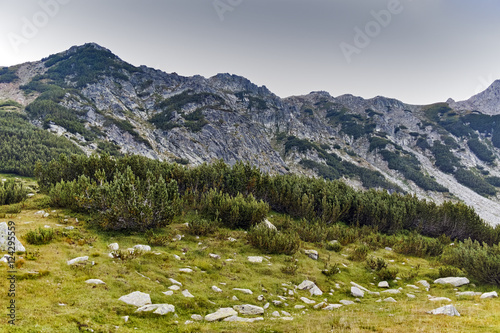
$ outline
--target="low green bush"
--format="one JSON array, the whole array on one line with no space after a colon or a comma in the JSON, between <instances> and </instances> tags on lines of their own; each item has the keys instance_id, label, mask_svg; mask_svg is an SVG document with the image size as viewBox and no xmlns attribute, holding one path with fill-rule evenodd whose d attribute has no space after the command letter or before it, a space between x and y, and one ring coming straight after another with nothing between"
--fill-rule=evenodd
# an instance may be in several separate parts
<instances>
[{"instance_id":1,"label":"low green bush","mask_svg":"<svg viewBox=\"0 0 500 333\"><path fill-rule=\"evenodd\" d=\"M31 230L26 233L25 238L28 244L37 245L47 244L50 243L55 236L55 234L53 230L48 228L41 228L40 226L40 228L36 230Z\"/></svg>"},{"instance_id":2,"label":"low green bush","mask_svg":"<svg viewBox=\"0 0 500 333\"><path fill-rule=\"evenodd\" d=\"M411 255L419 257L434 256L438 256L442 254L444 247L443 243L439 239L433 238L429 238L422 236L416 232L412 232L409 236L405 236L397 243L393 247L394 251L401 254L407 255Z\"/></svg>"},{"instance_id":3,"label":"low green bush","mask_svg":"<svg viewBox=\"0 0 500 333\"><path fill-rule=\"evenodd\" d=\"M296 231L291 230L280 232L276 230L268 228L265 226L260 225L253 228L246 234L251 245L265 253L272 254L283 254L292 255L296 253L300 247L300 238Z\"/></svg>"},{"instance_id":4,"label":"low green bush","mask_svg":"<svg viewBox=\"0 0 500 333\"><path fill-rule=\"evenodd\" d=\"M363 244L356 246L351 254L348 258L351 260L358 261L362 261L366 259L368 254L370 251L369 247L367 245Z\"/></svg>"},{"instance_id":5,"label":"low green bush","mask_svg":"<svg viewBox=\"0 0 500 333\"><path fill-rule=\"evenodd\" d=\"M189 221L188 228L188 233L195 236L206 236L212 234L216 232L220 224L220 220L213 220L197 217L190 222Z\"/></svg>"},{"instance_id":6,"label":"low green bush","mask_svg":"<svg viewBox=\"0 0 500 333\"><path fill-rule=\"evenodd\" d=\"M366 260L366 264L368 268L377 271L379 271L385 268L387 268L387 264L385 260L383 258L375 257L370 257Z\"/></svg>"}]
</instances>

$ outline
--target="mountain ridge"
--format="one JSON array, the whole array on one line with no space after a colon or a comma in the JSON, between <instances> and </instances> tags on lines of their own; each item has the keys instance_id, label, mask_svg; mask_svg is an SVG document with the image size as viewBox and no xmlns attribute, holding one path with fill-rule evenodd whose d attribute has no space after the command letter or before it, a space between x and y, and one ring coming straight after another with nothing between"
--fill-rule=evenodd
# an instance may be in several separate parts
<instances>
[{"instance_id":1,"label":"mountain ridge","mask_svg":"<svg viewBox=\"0 0 500 333\"><path fill-rule=\"evenodd\" d=\"M409 193L441 203L445 200L460 200L474 207L483 218L492 224L500 223L499 186L496 182L500 175L497 163L500 156L500 123L495 107L500 107L500 81L466 101L437 103L429 105L410 105L396 99L379 96L368 99L347 94L335 97L324 91L316 91L305 95L280 98L263 86L258 86L242 76L222 72L209 78L200 76L186 77L164 72L144 66L136 67L125 62L104 47L92 43L74 47L35 62L9 67L18 77L10 82L0 83L0 99L18 101L24 108L17 110L29 118L30 122L61 136L68 137L86 153L98 152L138 154L152 158L193 165L220 159L230 164L245 160L267 172L278 173L288 172L331 179L341 179L358 188L378 188Z\"/></svg>"}]
</instances>

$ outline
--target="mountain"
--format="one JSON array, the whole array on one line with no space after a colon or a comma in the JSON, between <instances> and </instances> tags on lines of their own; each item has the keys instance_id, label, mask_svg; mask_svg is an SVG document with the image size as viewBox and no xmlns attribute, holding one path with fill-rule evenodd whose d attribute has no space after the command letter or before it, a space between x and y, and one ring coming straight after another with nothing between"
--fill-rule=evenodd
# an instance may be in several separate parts
<instances>
[{"instance_id":1,"label":"mountain","mask_svg":"<svg viewBox=\"0 0 500 333\"><path fill-rule=\"evenodd\" d=\"M485 91L464 102L449 101L430 105L412 105L381 96L369 99L348 95L334 97L323 91L280 99L264 86L260 87L243 77L227 74L219 74L210 78L198 76L186 77L145 67L135 67L123 61L107 49L95 44L85 44L34 62L0 69L0 107L3 112L18 113L27 122L69 140L87 154L107 152L112 155L133 154L189 165L195 165L220 159L230 164L244 160L270 173L293 173L342 180L357 188L379 188L411 194L440 203L446 200L460 200L473 207L490 224L500 224L500 166L500 80Z\"/></svg>"}]
</instances>

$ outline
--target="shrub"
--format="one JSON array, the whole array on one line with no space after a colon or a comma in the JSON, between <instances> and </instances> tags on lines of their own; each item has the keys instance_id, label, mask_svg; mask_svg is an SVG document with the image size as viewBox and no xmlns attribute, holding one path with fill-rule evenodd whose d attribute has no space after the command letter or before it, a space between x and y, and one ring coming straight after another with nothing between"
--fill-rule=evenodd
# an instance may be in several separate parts
<instances>
[{"instance_id":1,"label":"shrub","mask_svg":"<svg viewBox=\"0 0 500 333\"><path fill-rule=\"evenodd\" d=\"M27 243L34 245L38 245L47 244L51 242L55 235L53 230L48 228L41 228L41 227L37 230L29 230L25 236Z\"/></svg>"},{"instance_id":2,"label":"shrub","mask_svg":"<svg viewBox=\"0 0 500 333\"><path fill-rule=\"evenodd\" d=\"M327 236L326 229L327 229L326 225L315 221L315 222L310 223L304 219L302 219L295 228L299 236L302 241L316 243L323 242Z\"/></svg>"},{"instance_id":3,"label":"shrub","mask_svg":"<svg viewBox=\"0 0 500 333\"><path fill-rule=\"evenodd\" d=\"M298 269L297 261L299 261L294 257L289 257L285 259L286 265L284 266L280 269L282 273L290 275L295 275Z\"/></svg>"},{"instance_id":4,"label":"shrub","mask_svg":"<svg viewBox=\"0 0 500 333\"><path fill-rule=\"evenodd\" d=\"M265 226L258 226L253 228L249 231L247 236L250 244L266 253L273 254L285 254L292 255L296 253L300 246L300 239L298 235L295 231L291 230L281 232L268 228Z\"/></svg>"},{"instance_id":5,"label":"shrub","mask_svg":"<svg viewBox=\"0 0 500 333\"><path fill-rule=\"evenodd\" d=\"M199 236L206 236L212 234L216 232L220 224L220 220L213 220L205 219L198 217L188 223L188 233L192 235Z\"/></svg>"},{"instance_id":6,"label":"shrub","mask_svg":"<svg viewBox=\"0 0 500 333\"><path fill-rule=\"evenodd\" d=\"M169 241L169 237L167 236L156 235L152 229L146 231L145 235L147 243L152 246L165 246L167 245Z\"/></svg>"},{"instance_id":7,"label":"shrub","mask_svg":"<svg viewBox=\"0 0 500 333\"><path fill-rule=\"evenodd\" d=\"M327 243L326 248L328 251L341 252L343 248L343 246L339 243L341 242L336 241L335 242L331 242Z\"/></svg>"},{"instance_id":8,"label":"shrub","mask_svg":"<svg viewBox=\"0 0 500 333\"><path fill-rule=\"evenodd\" d=\"M377 271L379 271L385 268L387 268L387 264L383 258L375 257L370 257L366 260L366 264L368 268Z\"/></svg>"},{"instance_id":9,"label":"shrub","mask_svg":"<svg viewBox=\"0 0 500 333\"><path fill-rule=\"evenodd\" d=\"M419 257L434 256L438 256L442 254L444 247L443 243L439 239L431 238L427 238L416 233L417 232L413 232L408 236L402 238L393 248L395 252L407 255L411 255Z\"/></svg>"},{"instance_id":10,"label":"shrub","mask_svg":"<svg viewBox=\"0 0 500 333\"><path fill-rule=\"evenodd\" d=\"M8 180L4 182L0 182L0 205L6 205L15 203L19 203L27 198L28 190L23 187L22 183L12 180Z\"/></svg>"},{"instance_id":11,"label":"shrub","mask_svg":"<svg viewBox=\"0 0 500 333\"><path fill-rule=\"evenodd\" d=\"M226 193L223 193L212 189L201 197L199 207L202 214L213 219L220 219L223 225L229 228L234 229L238 228L247 229L261 222L269 212L269 204L256 200L251 193L248 197L245 197L240 193L233 197Z\"/></svg>"},{"instance_id":12,"label":"shrub","mask_svg":"<svg viewBox=\"0 0 500 333\"><path fill-rule=\"evenodd\" d=\"M482 283L500 286L500 247L498 244L490 246L485 243L482 244L478 242L469 239L452 246L448 246L442 256L442 262L445 264L454 266L463 270L471 277Z\"/></svg>"},{"instance_id":13,"label":"shrub","mask_svg":"<svg viewBox=\"0 0 500 333\"><path fill-rule=\"evenodd\" d=\"M463 272L459 269L455 267L451 266L442 266L438 268L439 273L439 277L441 278L448 277L463 276Z\"/></svg>"},{"instance_id":14,"label":"shrub","mask_svg":"<svg viewBox=\"0 0 500 333\"><path fill-rule=\"evenodd\" d=\"M399 270L395 268L383 268L375 273L379 279L385 281L390 280L394 280L399 272Z\"/></svg>"},{"instance_id":15,"label":"shrub","mask_svg":"<svg viewBox=\"0 0 500 333\"><path fill-rule=\"evenodd\" d=\"M358 261L362 261L366 259L367 255L368 254L370 250L368 246L364 244L362 244L357 246L356 246L353 251L349 257L350 260Z\"/></svg>"}]
</instances>

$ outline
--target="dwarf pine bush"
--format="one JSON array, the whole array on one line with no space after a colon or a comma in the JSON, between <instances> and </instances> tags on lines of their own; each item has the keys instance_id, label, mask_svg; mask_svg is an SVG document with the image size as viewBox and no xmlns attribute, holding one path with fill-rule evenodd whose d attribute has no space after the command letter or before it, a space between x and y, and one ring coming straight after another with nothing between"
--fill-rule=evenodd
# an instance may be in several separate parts
<instances>
[{"instance_id":1,"label":"dwarf pine bush","mask_svg":"<svg viewBox=\"0 0 500 333\"><path fill-rule=\"evenodd\" d=\"M272 254L283 254L292 255L296 253L300 246L300 237L295 231L289 230L280 232L266 227L267 226L256 226L249 231L247 236L251 245L265 253Z\"/></svg>"},{"instance_id":2,"label":"dwarf pine bush","mask_svg":"<svg viewBox=\"0 0 500 333\"><path fill-rule=\"evenodd\" d=\"M36 230L29 230L25 236L27 243L34 245L38 245L47 244L51 242L55 235L53 229L43 228L40 227L40 228Z\"/></svg>"}]
</instances>

